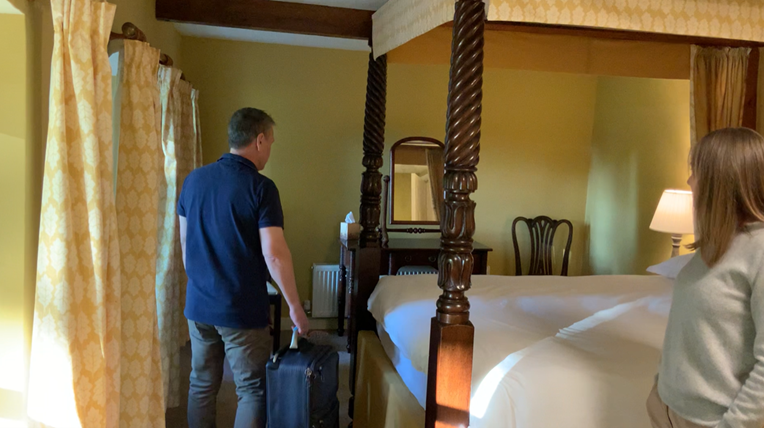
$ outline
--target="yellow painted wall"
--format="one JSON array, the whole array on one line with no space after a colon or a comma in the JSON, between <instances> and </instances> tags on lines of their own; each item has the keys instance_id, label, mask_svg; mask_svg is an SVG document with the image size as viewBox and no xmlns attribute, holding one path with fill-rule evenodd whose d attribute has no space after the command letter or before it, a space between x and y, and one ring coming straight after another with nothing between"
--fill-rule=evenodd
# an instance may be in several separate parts
<instances>
[{"instance_id":1,"label":"yellow painted wall","mask_svg":"<svg viewBox=\"0 0 764 428\"><path fill-rule=\"evenodd\" d=\"M410 221L412 218L412 177L410 173L396 173L391 182L391 187L390 192L393 196L393 217L399 221ZM394 186L395 191L391 191Z\"/></svg>"},{"instance_id":2,"label":"yellow painted wall","mask_svg":"<svg viewBox=\"0 0 764 428\"><path fill-rule=\"evenodd\" d=\"M31 164L27 149L28 132L27 63L27 44L26 19L23 14L0 14L0 95L0 196L0 287L0 420L24 421L24 392L26 388L27 357L29 336L31 329L31 309L28 304L29 284L29 244L26 225L31 206L24 180L29 177Z\"/></svg>"},{"instance_id":3,"label":"yellow painted wall","mask_svg":"<svg viewBox=\"0 0 764 428\"><path fill-rule=\"evenodd\" d=\"M648 266L663 261L670 256L671 240L669 235L648 230L649 225L663 190L667 188L687 189L686 180L688 175L687 158L690 145L689 106L689 81L603 77L599 79L597 90L597 102L592 145L592 164L589 183L587 213L587 222L591 231L589 257L591 272L595 274L643 274Z\"/></svg>"},{"instance_id":4,"label":"yellow painted wall","mask_svg":"<svg viewBox=\"0 0 764 428\"><path fill-rule=\"evenodd\" d=\"M310 264L317 262L338 262L338 224L351 209L358 217L362 148L362 133L367 53L351 52L183 37L182 42L185 73L201 91L200 102L205 163L212 162L227 151L226 126L232 112L247 105L266 109L277 121L276 145L265 172L280 188L286 219L286 236L294 255L298 286L303 299L310 298ZM510 228L513 217L545 214L570 219L577 226L571 271L579 274L583 261L583 230L596 85L595 76L488 69L485 76L484 125L482 152L478 175L481 185L474 199L478 202L476 240L495 248L489 262L493 274L514 273ZM400 138L415 135L444 139L448 66L389 64L386 144L388 148ZM390 160L386 151L384 172Z\"/></svg>"},{"instance_id":5,"label":"yellow painted wall","mask_svg":"<svg viewBox=\"0 0 764 428\"><path fill-rule=\"evenodd\" d=\"M200 107L204 163L214 162L227 151L227 125L232 113L239 108L250 106L266 110L276 121L276 142L264 174L273 179L279 188L285 215L285 234L294 258L297 284L302 299L310 299L311 265L317 262L338 262L339 224L351 210L359 217L363 119L367 53L183 37L184 72L200 91Z\"/></svg>"},{"instance_id":6,"label":"yellow painted wall","mask_svg":"<svg viewBox=\"0 0 764 428\"><path fill-rule=\"evenodd\" d=\"M593 76L498 69L485 69L484 81L483 118L480 160L478 167L478 190L472 197L477 202L475 240L492 247L489 263L492 274L514 274L514 252L512 248L511 223L515 217L544 215L572 220L574 227L574 242L571 252L570 274L580 274L584 259L584 226L591 137L597 79ZM448 67L444 65L420 65L390 64L388 74L387 147L405 136L422 135L444 140L448 79Z\"/></svg>"}]
</instances>

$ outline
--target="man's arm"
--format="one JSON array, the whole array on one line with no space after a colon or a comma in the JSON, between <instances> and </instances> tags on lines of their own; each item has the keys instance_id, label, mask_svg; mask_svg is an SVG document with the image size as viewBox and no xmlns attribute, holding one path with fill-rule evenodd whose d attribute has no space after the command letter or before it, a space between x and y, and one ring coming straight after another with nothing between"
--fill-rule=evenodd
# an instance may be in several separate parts
<instances>
[{"instance_id":1,"label":"man's arm","mask_svg":"<svg viewBox=\"0 0 764 428\"><path fill-rule=\"evenodd\" d=\"M269 270L274 280L279 287L290 309L290 317L298 329L300 334L304 335L308 333L309 329L309 322L301 305L296 286L292 257L284 237L283 229L280 227L267 227L259 229L262 251Z\"/></svg>"},{"instance_id":2,"label":"man's arm","mask_svg":"<svg viewBox=\"0 0 764 428\"><path fill-rule=\"evenodd\" d=\"M187 223L186 218L182 216L179 216L179 220L180 238L182 253L182 261L185 269L186 263L186 243Z\"/></svg>"}]
</instances>

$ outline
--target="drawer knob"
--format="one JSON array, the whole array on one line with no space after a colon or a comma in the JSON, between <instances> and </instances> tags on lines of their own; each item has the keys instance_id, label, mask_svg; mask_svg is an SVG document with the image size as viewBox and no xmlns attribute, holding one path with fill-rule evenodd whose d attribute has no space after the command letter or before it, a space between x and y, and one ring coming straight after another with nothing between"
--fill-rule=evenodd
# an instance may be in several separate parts
<instances>
[{"instance_id":1,"label":"drawer knob","mask_svg":"<svg viewBox=\"0 0 764 428\"><path fill-rule=\"evenodd\" d=\"M404 257L404 259L406 262L410 262L412 261L412 257L408 255Z\"/></svg>"},{"instance_id":2,"label":"drawer knob","mask_svg":"<svg viewBox=\"0 0 764 428\"><path fill-rule=\"evenodd\" d=\"M437 261L437 256L433 256L435 255L428 257L429 262L433 263Z\"/></svg>"}]
</instances>

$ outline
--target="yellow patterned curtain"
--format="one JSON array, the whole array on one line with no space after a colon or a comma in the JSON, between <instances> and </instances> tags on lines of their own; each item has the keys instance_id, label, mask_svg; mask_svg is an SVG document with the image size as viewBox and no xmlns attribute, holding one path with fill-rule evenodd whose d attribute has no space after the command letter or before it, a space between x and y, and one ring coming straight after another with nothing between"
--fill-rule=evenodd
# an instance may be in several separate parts
<instances>
[{"instance_id":1,"label":"yellow patterned curtain","mask_svg":"<svg viewBox=\"0 0 764 428\"><path fill-rule=\"evenodd\" d=\"M158 246L159 250L156 262L156 287L158 322L160 335L165 399L168 407L177 407L180 403L180 348L179 333L183 318L180 285L180 277L183 273L182 260L178 251L179 233L176 212L177 194L176 173L177 169L176 152L176 140L180 138L179 127L181 108L181 101L177 94L177 86L182 73L176 68L160 66L158 80L161 96L161 144L163 152L164 167L160 182Z\"/></svg>"},{"instance_id":2,"label":"yellow patterned curtain","mask_svg":"<svg viewBox=\"0 0 764 428\"><path fill-rule=\"evenodd\" d=\"M160 137L160 113L159 90L156 79L160 52L146 43L126 39L121 67L121 110L116 202L120 240L122 299L121 406L120 418L123 426L164 427L164 401L155 291L159 192L159 178L162 173L162 155Z\"/></svg>"},{"instance_id":3,"label":"yellow patterned curtain","mask_svg":"<svg viewBox=\"0 0 764 428\"><path fill-rule=\"evenodd\" d=\"M742 125L746 86L746 80L750 48L703 48L692 46L691 90L693 141L697 141L712 131L727 127L738 127Z\"/></svg>"},{"instance_id":4,"label":"yellow patterned curtain","mask_svg":"<svg viewBox=\"0 0 764 428\"><path fill-rule=\"evenodd\" d=\"M160 227L158 234L159 256L157 260L156 289L165 391L167 407L180 406L180 348L188 339L187 325L184 321L183 311L185 303L186 277L182 262L176 206L183 182L190 171L201 165L201 144L199 132L198 93L189 83L181 79L181 71L175 68L160 66L159 75L159 86L161 94L162 114L162 145L164 157L164 173L160 181Z\"/></svg>"},{"instance_id":5,"label":"yellow patterned curtain","mask_svg":"<svg viewBox=\"0 0 764 428\"><path fill-rule=\"evenodd\" d=\"M111 72L106 48L115 10L114 5L88 0L51 0L54 35L52 59L48 130L41 211L34 318L28 397L28 416L35 421L52 427L115 427L119 425L120 393L120 255L112 182L113 177Z\"/></svg>"}]
</instances>

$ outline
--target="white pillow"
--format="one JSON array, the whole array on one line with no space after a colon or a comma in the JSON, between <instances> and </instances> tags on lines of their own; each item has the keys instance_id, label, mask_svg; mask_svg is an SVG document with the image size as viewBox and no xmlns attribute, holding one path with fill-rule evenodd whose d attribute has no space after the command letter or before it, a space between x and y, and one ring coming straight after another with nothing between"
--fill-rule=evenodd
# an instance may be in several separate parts
<instances>
[{"instance_id":1,"label":"white pillow","mask_svg":"<svg viewBox=\"0 0 764 428\"><path fill-rule=\"evenodd\" d=\"M678 274L682 269L696 253L687 254L671 258L659 264L651 266L647 269L648 272L660 275L670 279L675 279Z\"/></svg>"}]
</instances>

